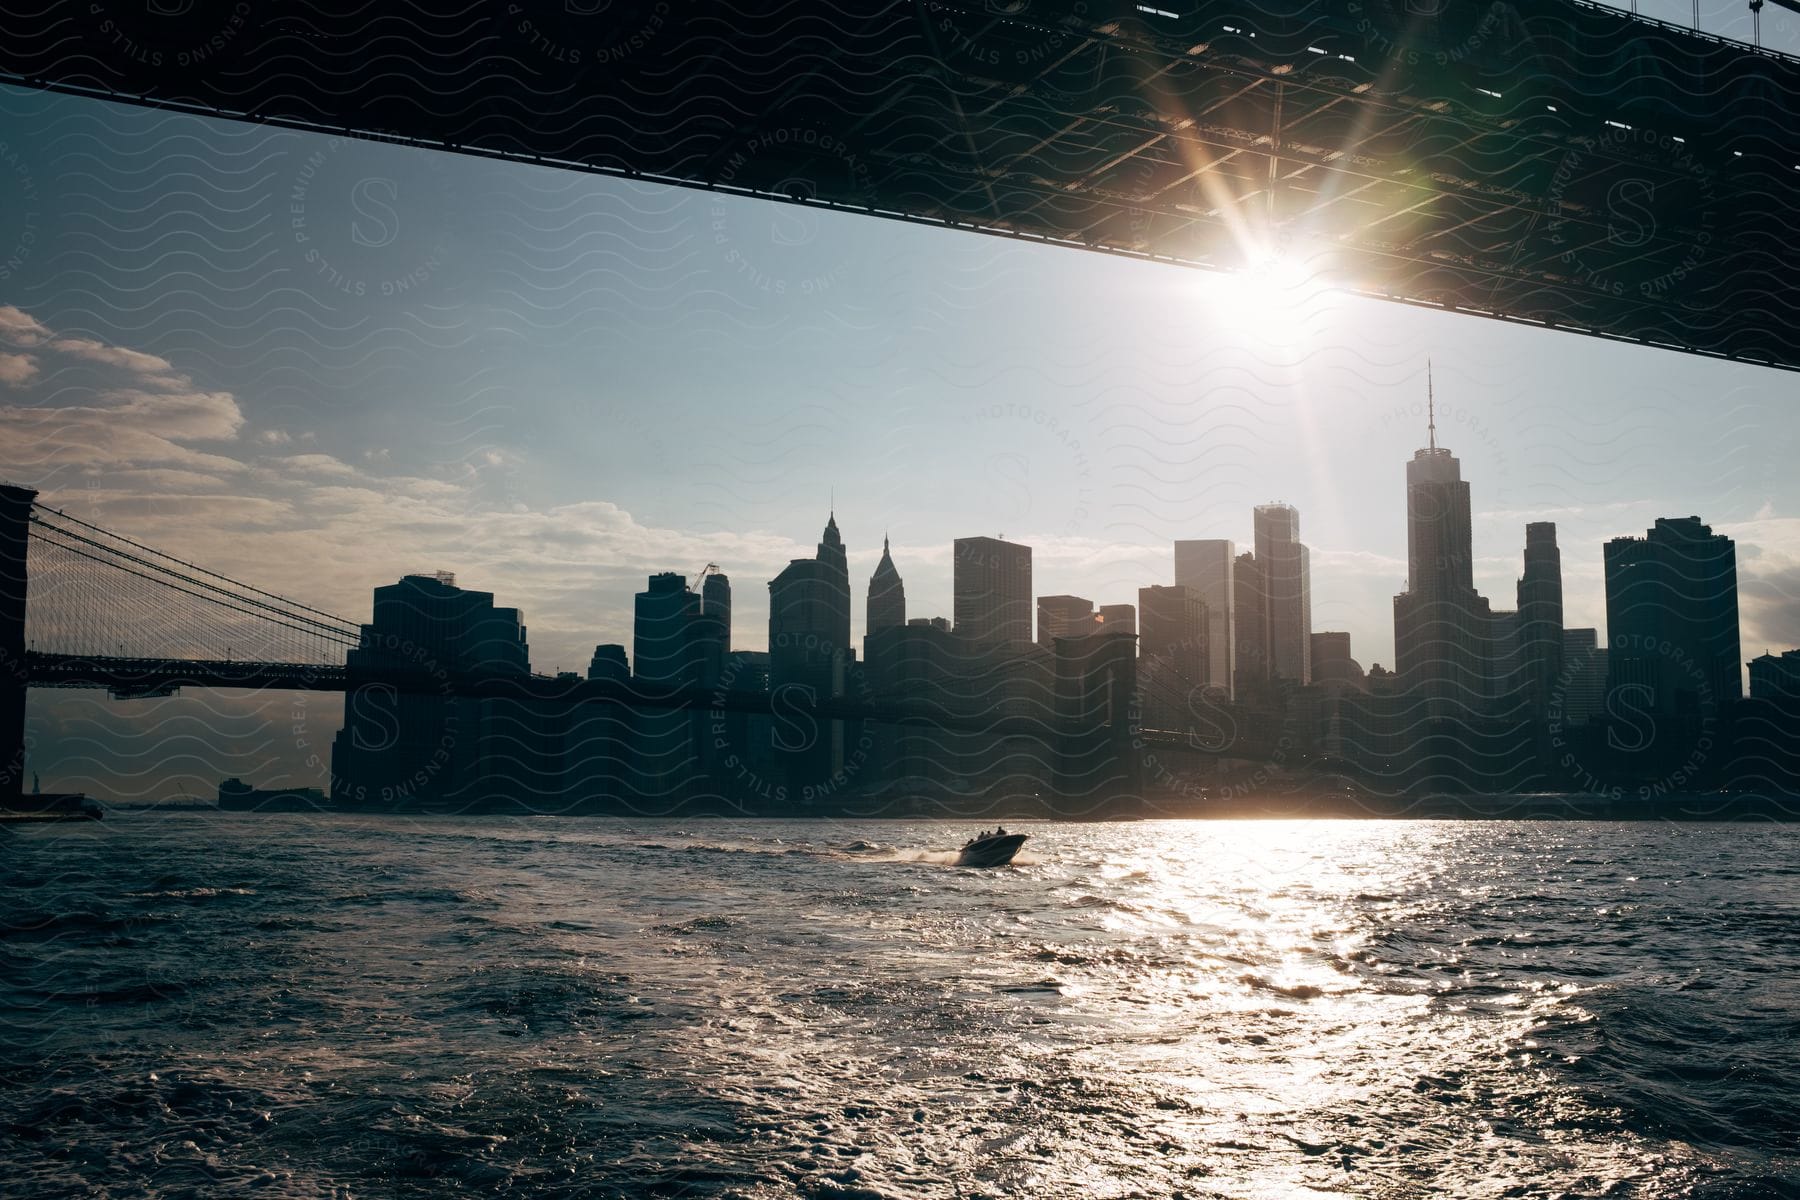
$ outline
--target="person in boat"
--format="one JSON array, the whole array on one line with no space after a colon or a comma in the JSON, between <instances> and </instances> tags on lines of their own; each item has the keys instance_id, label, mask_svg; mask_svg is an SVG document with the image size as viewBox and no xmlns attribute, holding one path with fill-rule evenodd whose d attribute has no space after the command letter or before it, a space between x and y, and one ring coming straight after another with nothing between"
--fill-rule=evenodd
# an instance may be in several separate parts
<instances>
[{"instance_id":1,"label":"person in boat","mask_svg":"<svg viewBox=\"0 0 1800 1200\"><path fill-rule=\"evenodd\" d=\"M1003 826L996 828L994 836L998 837L1007 835Z\"/></svg>"}]
</instances>

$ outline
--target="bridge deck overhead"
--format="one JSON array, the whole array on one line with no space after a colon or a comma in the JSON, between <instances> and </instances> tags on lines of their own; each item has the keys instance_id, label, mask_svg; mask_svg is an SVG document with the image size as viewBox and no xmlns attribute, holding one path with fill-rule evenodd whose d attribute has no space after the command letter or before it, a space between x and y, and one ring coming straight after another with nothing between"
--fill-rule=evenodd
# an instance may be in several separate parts
<instances>
[{"instance_id":1,"label":"bridge deck overhead","mask_svg":"<svg viewBox=\"0 0 1800 1200\"><path fill-rule=\"evenodd\" d=\"M1230 271L1274 262L1351 292L1800 370L1800 62L1573 0L961 0L689 3L649 0L467 5L457 0L321 0L283 5L197 0L179 5L16 5L0 41L0 79L126 101L820 205Z\"/></svg>"}]
</instances>

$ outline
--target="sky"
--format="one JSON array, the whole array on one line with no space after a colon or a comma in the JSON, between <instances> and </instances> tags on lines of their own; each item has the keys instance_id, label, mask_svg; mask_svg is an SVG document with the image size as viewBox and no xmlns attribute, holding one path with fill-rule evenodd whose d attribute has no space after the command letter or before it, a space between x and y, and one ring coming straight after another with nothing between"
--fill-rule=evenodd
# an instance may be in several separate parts
<instances>
[{"instance_id":1,"label":"sky","mask_svg":"<svg viewBox=\"0 0 1800 1200\"><path fill-rule=\"evenodd\" d=\"M1130 603L1140 586L1172 582L1172 540L1222 536L1248 545L1254 504L1293 503L1312 554L1314 629L1349 631L1362 664L1392 663L1392 596L1405 586L1404 463L1425 440L1426 360L1433 362L1440 443L1457 453L1473 494L1477 584L1499 609L1512 607L1527 521L1558 523L1569 626L1604 626L1601 544L1666 516L1697 514L1737 540L1745 655L1800 645L1800 430L1793 374L1095 254L539 168L0 89L0 477L42 489L47 503L227 574L356 620L367 619L372 587L440 568L524 611L536 670L582 669L596 642L630 642L631 599L649 573L718 564L733 580L735 648L764 649L768 582L790 558L809 554L833 505L849 551L860 636L862 589L889 535L913 616L949 615L951 539L995 533L1034 546L1035 592ZM182 720L198 746L228 722L285 720L290 700L114 703L33 697L34 765L73 786L117 772L96 746L138 738L145 789L176 778L146 757ZM300 783L317 777L286 734L242 768ZM186 788L210 792L213 766L198 749ZM322 732L331 701L300 700Z\"/></svg>"}]
</instances>

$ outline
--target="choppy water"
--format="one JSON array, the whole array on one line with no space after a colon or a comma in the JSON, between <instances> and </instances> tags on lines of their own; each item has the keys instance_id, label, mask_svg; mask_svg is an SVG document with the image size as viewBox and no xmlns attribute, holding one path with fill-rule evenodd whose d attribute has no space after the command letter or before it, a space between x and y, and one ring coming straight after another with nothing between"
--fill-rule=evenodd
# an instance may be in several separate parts
<instances>
[{"instance_id":1,"label":"choppy water","mask_svg":"<svg viewBox=\"0 0 1800 1200\"><path fill-rule=\"evenodd\" d=\"M0 842L0 1193L34 1197L541 1195L788 1196L1751 1196L1800 1194L1800 831L1794 827L1340 822L1150 823L1035 827L1031 863L999 872L954 869L937 854L969 830L936 824L322 819L187 814L119 815L97 826L18 829Z\"/></svg>"}]
</instances>

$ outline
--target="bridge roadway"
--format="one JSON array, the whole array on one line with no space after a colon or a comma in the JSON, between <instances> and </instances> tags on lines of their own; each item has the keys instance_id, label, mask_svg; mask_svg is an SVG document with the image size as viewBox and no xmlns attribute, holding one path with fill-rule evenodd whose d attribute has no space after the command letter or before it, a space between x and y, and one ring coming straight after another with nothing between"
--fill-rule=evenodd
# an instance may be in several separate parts
<instances>
[{"instance_id":1,"label":"bridge roadway","mask_svg":"<svg viewBox=\"0 0 1800 1200\"><path fill-rule=\"evenodd\" d=\"M1112 726L1046 717L1001 716L980 712L956 712L920 699L815 698L792 689L775 692L708 688L641 681L599 681L534 675L474 677L420 670L355 680L343 665L95 656L28 651L24 658L28 686L58 688L105 688L122 698L163 696L183 687L325 691L348 691L361 686L385 687L404 694L477 699L510 699L551 705L612 704L642 709L805 715L821 720L863 720L885 724L922 726L997 737L1102 738L1113 735ZM1127 735L1139 746L1184 751L1209 757L1270 759L1277 754L1272 747L1233 744L1207 746L1179 731L1134 729Z\"/></svg>"},{"instance_id":2,"label":"bridge roadway","mask_svg":"<svg viewBox=\"0 0 1800 1200\"><path fill-rule=\"evenodd\" d=\"M279 5L190 0L178 5L15 5L0 41L0 81L189 113L549 165L1230 271L1279 257L1335 287L1372 297L1800 370L1800 61L1580 0L916 0L739 0L726 6L652 1L470 6L462 0L297 0ZM298 141L268 162L270 220L288 225L290 192L330 168L332 142ZM715 209L713 238L723 259L777 277L767 240L733 228L737 208ZM362 251L333 244L322 220L307 232L308 254L347 259Z\"/></svg>"}]
</instances>

